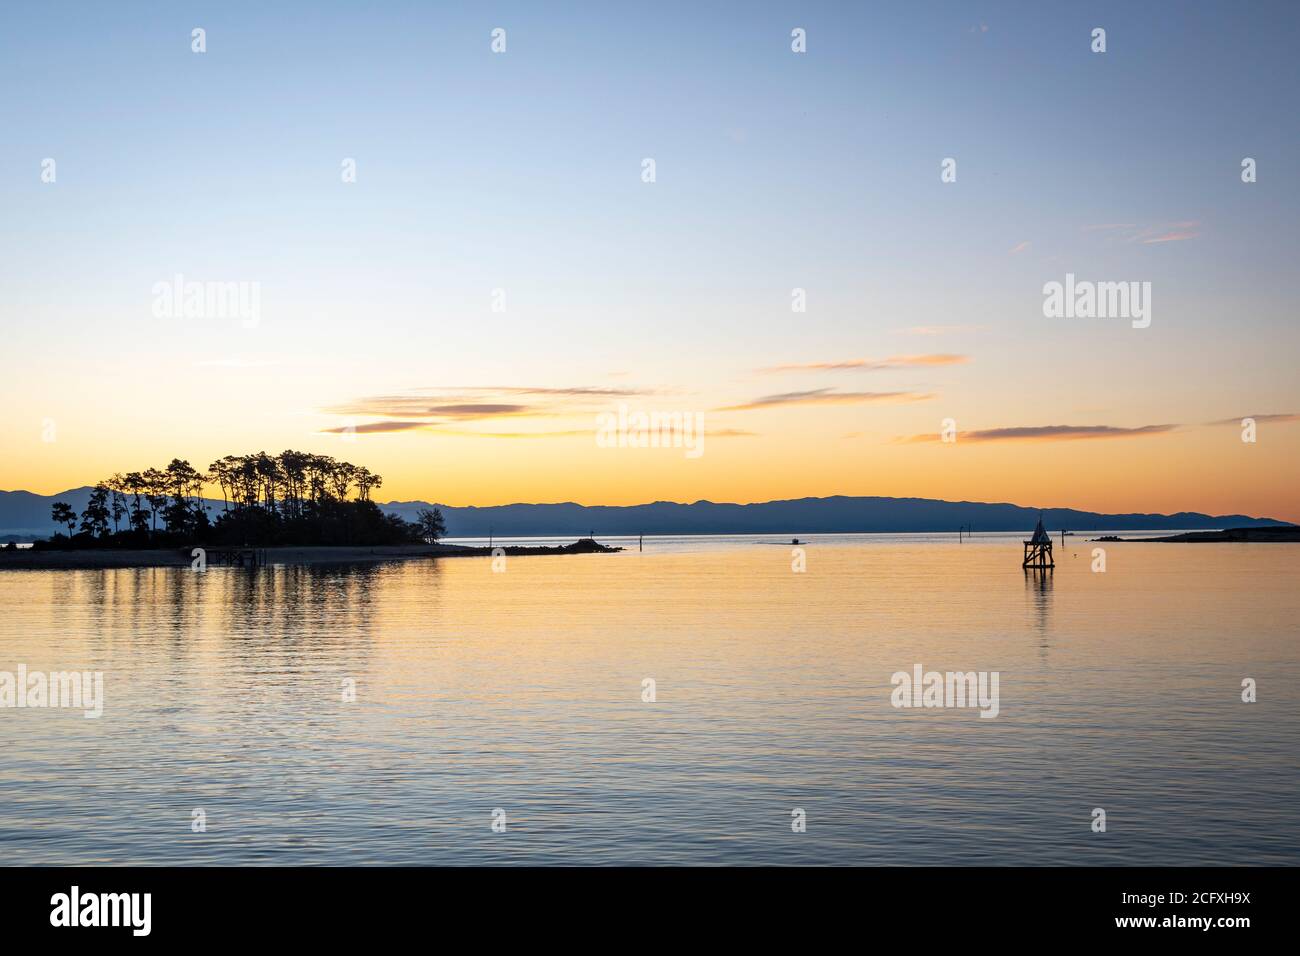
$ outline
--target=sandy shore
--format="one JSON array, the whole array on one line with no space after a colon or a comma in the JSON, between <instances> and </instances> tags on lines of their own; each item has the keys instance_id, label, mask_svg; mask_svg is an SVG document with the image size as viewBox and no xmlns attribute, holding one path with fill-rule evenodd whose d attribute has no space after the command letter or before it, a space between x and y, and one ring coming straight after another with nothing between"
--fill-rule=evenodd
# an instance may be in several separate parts
<instances>
[{"instance_id":1,"label":"sandy shore","mask_svg":"<svg viewBox=\"0 0 1300 956\"><path fill-rule=\"evenodd\" d=\"M58 551L23 549L14 551L0 550L0 569L77 569L167 567L189 567L192 561L190 549L118 550L78 550ZM452 557L488 557L493 553L490 548L449 545L398 545L394 546L330 547L276 547L261 549L268 565L321 565ZM557 547L535 547L513 546L502 548L509 556L614 552L622 548L606 548L585 539L572 545Z\"/></svg>"}]
</instances>

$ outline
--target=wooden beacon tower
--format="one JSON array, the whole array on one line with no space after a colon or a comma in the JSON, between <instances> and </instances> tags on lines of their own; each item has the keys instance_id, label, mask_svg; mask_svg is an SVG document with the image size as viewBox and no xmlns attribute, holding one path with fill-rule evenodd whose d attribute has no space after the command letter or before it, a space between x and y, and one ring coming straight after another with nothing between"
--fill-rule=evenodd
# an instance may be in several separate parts
<instances>
[{"instance_id":1,"label":"wooden beacon tower","mask_svg":"<svg viewBox=\"0 0 1300 956\"><path fill-rule=\"evenodd\" d=\"M1044 529L1041 514L1031 539L1024 541L1024 558L1022 564L1023 569L1045 570L1054 569L1054 562L1051 538Z\"/></svg>"}]
</instances>

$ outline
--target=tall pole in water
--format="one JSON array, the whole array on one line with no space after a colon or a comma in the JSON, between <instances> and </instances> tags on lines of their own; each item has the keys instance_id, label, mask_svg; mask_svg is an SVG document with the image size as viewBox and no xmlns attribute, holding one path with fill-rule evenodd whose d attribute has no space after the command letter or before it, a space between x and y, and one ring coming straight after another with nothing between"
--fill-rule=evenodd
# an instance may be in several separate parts
<instances>
[{"instance_id":1,"label":"tall pole in water","mask_svg":"<svg viewBox=\"0 0 1300 956\"><path fill-rule=\"evenodd\" d=\"M643 552L643 535L639 535L639 546L638 548L639 552Z\"/></svg>"}]
</instances>

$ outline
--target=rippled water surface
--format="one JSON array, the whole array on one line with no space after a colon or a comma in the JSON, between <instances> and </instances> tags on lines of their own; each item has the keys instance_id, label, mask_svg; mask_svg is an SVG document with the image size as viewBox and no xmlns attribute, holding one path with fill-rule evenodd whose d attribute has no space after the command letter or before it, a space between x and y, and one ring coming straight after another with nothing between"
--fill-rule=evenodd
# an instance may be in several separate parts
<instances>
[{"instance_id":1,"label":"rippled water surface","mask_svg":"<svg viewBox=\"0 0 1300 956\"><path fill-rule=\"evenodd\" d=\"M486 558L428 560L361 567L0 572L0 669L103 671L106 702L101 719L57 709L0 709L0 844L7 864L196 863L439 864L525 863L1152 864L1300 863L1300 597L1300 545L1110 543L1105 574L1090 571L1093 543L1070 539L1047 583L1021 574L1019 538L839 537L813 540L804 573L793 572L791 546L775 538L654 539L623 554L510 558L502 574ZM970 709L894 709L890 675L920 663L926 670L999 671L1000 715L986 720ZM1240 701L1244 677L1258 681L1258 703ZM1093 808L1107 811L1107 833L1091 832ZM791 832L792 809L806 811L807 832ZM506 832L492 832L493 809L505 811ZM207 832L192 832L194 810L206 813ZM655 680L655 702L642 701L644 679ZM355 681L356 702L343 701L345 681Z\"/></svg>"}]
</instances>

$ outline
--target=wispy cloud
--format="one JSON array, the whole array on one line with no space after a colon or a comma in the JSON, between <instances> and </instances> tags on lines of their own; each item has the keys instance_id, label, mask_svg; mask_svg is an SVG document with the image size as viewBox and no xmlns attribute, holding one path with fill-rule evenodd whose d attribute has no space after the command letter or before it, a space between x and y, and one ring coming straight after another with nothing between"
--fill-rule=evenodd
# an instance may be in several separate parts
<instances>
[{"instance_id":1,"label":"wispy cloud","mask_svg":"<svg viewBox=\"0 0 1300 956\"><path fill-rule=\"evenodd\" d=\"M1027 250L1030 246L1030 241L1024 241L1020 242L1010 249L1010 254L1015 255Z\"/></svg>"},{"instance_id":2,"label":"wispy cloud","mask_svg":"<svg viewBox=\"0 0 1300 956\"><path fill-rule=\"evenodd\" d=\"M594 433L593 429L574 429L528 432L484 432L449 429L433 426L428 429L440 435L459 437L489 438L504 439L533 439L584 436L590 438Z\"/></svg>"},{"instance_id":3,"label":"wispy cloud","mask_svg":"<svg viewBox=\"0 0 1300 956\"><path fill-rule=\"evenodd\" d=\"M960 432L957 437L959 442L1039 442L1138 437L1165 433L1181 427L1175 424L1156 424L1133 427L1124 427L1104 425L1059 425L1006 427ZM927 433L899 439L904 443L921 443L941 440L939 433Z\"/></svg>"},{"instance_id":4,"label":"wispy cloud","mask_svg":"<svg viewBox=\"0 0 1300 956\"><path fill-rule=\"evenodd\" d=\"M1265 414L1257 414L1223 419L1206 423L1210 426L1222 426L1229 425L1240 426L1243 419L1250 418L1257 422L1287 422L1300 421L1300 413L1269 413Z\"/></svg>"},{"instance_id":5,"label":"wispy cloud","mask_svg":"<svg viewBox=\"0 0 1300 956\"><path fill-rule=\"evenodd\" d=\"M548 438L593 435L593 429L560 430L528 432L487 432L460 430L444 427L439 422L407 420L408 421L384 421L334 427L322 429L323 434L375 434L404 432L422 430L440 435L462 437L523 439L530 438Z\"/></svg>"},{"instance_id":6,"label":"wispy cloud","mask_svg":"<svg viewBox=\"0 0 1300 956\"><path fill-rule=\"evenodd\" d=\"M798 371L836 371L851 370L874 371L959 364L969 361L969 356L956 354L922 354L893 356L882 360L860 359L826 362L786 364L758 369L762 373L778 373Z\"/></svg>"},{"instance_id":7,"label":"wispy cloud","mask_svg":"<svg viewBox=\"0 0 1300 956\"><path fill-rule=\"evenodd\" d=\"M646 390L599 387L567 387L555 388L506 386L508 387L477 387L466 390L482 392L496 392L506 394L545 396L607 397L631 396L649 394Z\"/></svg>"},{"instance_id":8,"label":"wispy cloud","mask_svg":"<svg viewBox=\"0 0 1300 956\"><path fill-rule=\"evenodd\" d=\"M577 429L503 432L497 431L473 431L447 427L437 422L408 420L404 421L385 421L327 428L320 430L325 434L375 434L408 432L420 430L441 436L516 440L582 437L591 439L596 431L596 427ZM740 429L728 428L724 429L706 429L704 433L707 438L756 437L758 433ZM663 438L671 438L677 432L671 428L660 432Z\"/></svg>"},{"instance_id":9,"label":"wispy cloud","mask_svg":"<svg viewBox=\"0 0 1300 956\"><path fill-rule=\"evenodd\" d=\"M324 409L328 414L389 419L416 418L433 420L427 424L509 417L557 417L578 414L593 401L644 394L642 390L583 386L571 387L474 386L450 389L420 388L401 394L368 396Z\"/></svg>"},{"instance_id":10,"label":"wispy cloud","mask_svg":"<svg viewBox=\"0 0 1300 956\"><path fill-rule=\"evenodd\" d=\"M431 402L428 398L412 396L371 396L325 410L332 414L355 416L373 416L423 418L435 418L445 420L470 420L506 416L519 416L533 414L537 411L530 405L520 403L442 402Z\"/></svg>"},{"instance_id":11,"label":"wispy cloud","mask_svg":"<svg viewBox=\"0 0 1300 956\"><path fill-rule=\"evenodd\" d=\"M525 432L460 432L437 429L438 434L485 438L516 439L548 438L581 436L591 439L596 432L594 428L557 431ZM704 434L706 438L756 437L757 433L751 431L738 429L705 429ZM692 432L668 427L658 430L661 440L670 440L680 433L685 438L691 438Z\"/></svg>"},{"instance_id":12,"label":"wispy cloud","mask_svg":"<svg viewBox=\"0 0 1300 956\"><path fill-rule=\"evenodd\" d=\"M634 396L664 393L631 388L575 387L475 386L450 389L423 388L400 394L369 396L324 409L324 413L346 417L347 421L322 428L320 433L357 435L414 432L440 436L520 440L552 438L592 437L597 430L595 412L609 409L612 402ZM704 431L708 438L749 437L756 433L737 429L713 429ZM520 429L504 430L507 420L527 420ZM545 423L554 421L555 427L547 429ZM378 420L354 422L353 418Z\"/></svg>"},{"instance_id":13,"label":"wispy cloud","mask_svg":"<svg viewBox=\"0 0 1300 956\"><path fill-rule=\"evenodd\" d=\"M838 405L880 403L895 403L925 401L934 398L934 394L910 392L842 392L827 388L813 390L790 392L764 396L742 404L721 407L714 411L744 411L796 405Z\"/></svg>"},{"instance_id":14,"label":"wispy cloud","mask_svg":"<svg viewBox=\"0 0 1300 956\"><path fill-rule=\"evenodd\" d=\"M1149 224L1119 223L1098 224L1084 227L1085 232L1104 232L1111 240L1129 243L1152 244L1187 240L1198 238L1201 233L1201 222L1193 220Z\"/></svg>"},{"instance_id":15,"label":"wispy cloud","mask_svg":"<svg viewBox=\"0 0 1300 956\"><path fill-rule=\"evenodd\" d=\"M1200 237L1200 224L1196 222L1173 223L1163 228L1154 229L1137 238L1144 244L1162 243L1188 240Z\"/></svg>"},{"instance_id":16,"label":"wispy cloud","mask_svg":"<svg viewBox=\"0 0 1300 956\"><path fill-rule=\"evenodd\" d=\"M420 421L380 421L322 429L322 433L333 434L343 434L358 433L362 434L400 432L427 427L427 423Z\"/></svg>"}]
</instances>

